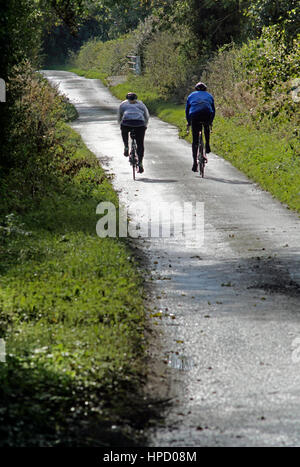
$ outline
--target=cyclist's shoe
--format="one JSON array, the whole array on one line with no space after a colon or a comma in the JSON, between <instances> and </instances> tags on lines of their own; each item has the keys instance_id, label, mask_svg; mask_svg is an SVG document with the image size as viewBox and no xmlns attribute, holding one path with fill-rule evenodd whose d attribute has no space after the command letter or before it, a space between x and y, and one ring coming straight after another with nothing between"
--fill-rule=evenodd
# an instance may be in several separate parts
<instances>
[{"instance_id":1,"label":"cyclist's shoe","mask_svg":"<svg viewBox=\"0 0 300 467\"><path fill-rule=\"evenodd\" d=\"M206 144L206 152L207 154L211 152L210 145L208 144Z\"/></svg>"},{"instance_id":2,"label":"cyclist's shoe","mask_svg":"<svg viewBox=\"0 0 300 467\"><path fill-rule=\"evenodd\" d=\"M192 171L195 172L199 171L198 170L198 164L196 163L194 163L192 167Z\"/></svg>"},{"instance_id":3,"label":"cyclist's shoe","mask_svg":"<svg viewBox=\"0 0 300 467\"><path fill-rule=\"evenodd\" d=\"M138 168L139 166L139 173L143 173L144 171L143 164L141 163L140 162Z\"/></svg>"},{"instance_id":4,"label":"cyclist's shoe","mask_svg":"<svg viewBox=\"0 0 300 467\"><path fill-rule=\"evenodd\" d=\"M124 149L124 156L127 157L129 156L129 150L126 146Z\"/></svg>"}]
</instances>

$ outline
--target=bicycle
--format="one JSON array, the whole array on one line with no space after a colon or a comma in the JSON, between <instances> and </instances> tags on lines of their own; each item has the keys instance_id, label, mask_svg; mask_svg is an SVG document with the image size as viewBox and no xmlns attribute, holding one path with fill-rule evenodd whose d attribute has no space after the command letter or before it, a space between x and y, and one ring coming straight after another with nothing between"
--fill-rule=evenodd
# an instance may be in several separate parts
<instances>
[{"instance_id":1,"label":"bicycle","mask_svg":"<svg viewBox=\"0 0 300 467\"><path fill-rule=\"evenodd\" d=\"M135 180L135 174L138 168L138 163L137 146L135 134L133 129L130 132L131 142L131 146L129 158L130 165L132 166L133 174L133 180Z\"/></svg>"}]
</instances>

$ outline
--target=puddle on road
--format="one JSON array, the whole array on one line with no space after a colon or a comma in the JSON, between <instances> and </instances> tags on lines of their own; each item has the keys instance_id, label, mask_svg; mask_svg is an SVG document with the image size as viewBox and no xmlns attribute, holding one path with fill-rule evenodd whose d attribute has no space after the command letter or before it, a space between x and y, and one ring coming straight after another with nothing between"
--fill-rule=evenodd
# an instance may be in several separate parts
<instances>
[{"instance_id":1,"label":"puddle on road","mask_svg":"<svg viewBox=\"0 0 300 467\"><path fill-rule=\"evenodd\" d=\"M173 354L169 357L168 365L172 368L183 371L188 371L192 369L195 365L193 359L189 357L183 355L179 355Z\"/></svg>"}]
</instances>

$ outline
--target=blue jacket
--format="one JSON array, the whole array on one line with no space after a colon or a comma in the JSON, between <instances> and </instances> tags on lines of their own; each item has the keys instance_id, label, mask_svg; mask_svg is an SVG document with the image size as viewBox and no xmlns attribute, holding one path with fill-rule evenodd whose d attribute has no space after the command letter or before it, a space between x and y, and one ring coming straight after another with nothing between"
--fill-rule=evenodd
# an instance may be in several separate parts
<instances>
[{"instance_id":1,"label":"blue jacket","mask_svg":"<svg viewBox=\"0 0 300 467\"><path fill-rule=\"evenodd\" d=\"M212 95L206 91L193 91L188 97L186 105L186 118L189 124L191 123L191 118L201 112L206 111L208 119L212 122L214 118L215 114L215 110L214 99Z\"/></svg>"}]
</instances>

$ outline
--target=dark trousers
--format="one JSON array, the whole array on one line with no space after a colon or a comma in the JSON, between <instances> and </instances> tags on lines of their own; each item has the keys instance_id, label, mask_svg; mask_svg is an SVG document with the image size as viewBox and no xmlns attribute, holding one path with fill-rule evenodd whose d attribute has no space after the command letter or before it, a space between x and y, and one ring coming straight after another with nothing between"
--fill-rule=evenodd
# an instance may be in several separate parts
<instances>
[{"instance_id":1,"label":"dark trousers","mask_svg":"<svg viewBox=\"0 0 300 467\"><path fill-rule=\"evenodd\" d=\"M204 111L192 117L191 123L193 140L192 144L193 158L195 163L197 160L197 156L199 141L199 133L203 124L204 128L205 140L206 145L209 145L210 141L210 125L212 121L210 112Z\"/></svg>"},{"instance_id":2,"label":"dark trousers","mask_svg":"<svg viewBox=\"0 0 300 467\"><path fill-rule=\"evenodd\" d=\"M123 140L125 147L128 147L128 144L129 132L134 129L137 146L137 152L139 160L139 162L142 162L144 155L144 140L146 128L145 126L139 127L131 127L123 125L121 125L121 131Z\"/></svg>"}]
</instances>

